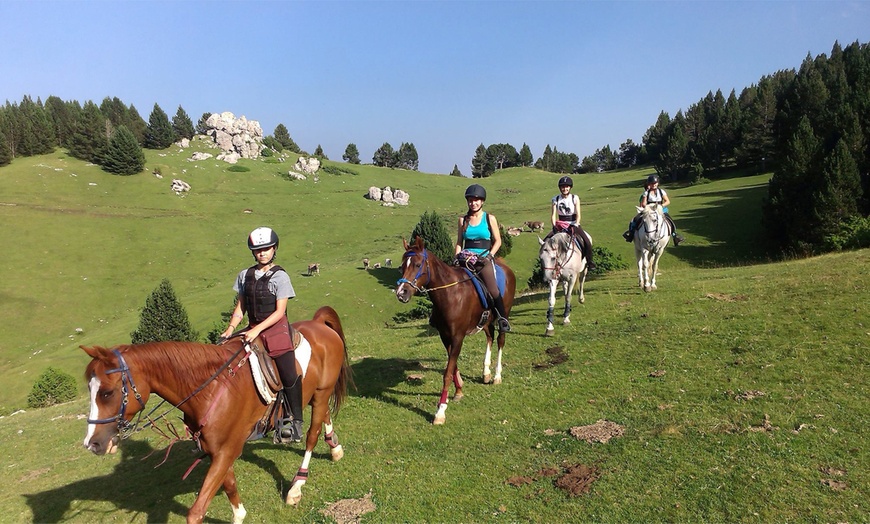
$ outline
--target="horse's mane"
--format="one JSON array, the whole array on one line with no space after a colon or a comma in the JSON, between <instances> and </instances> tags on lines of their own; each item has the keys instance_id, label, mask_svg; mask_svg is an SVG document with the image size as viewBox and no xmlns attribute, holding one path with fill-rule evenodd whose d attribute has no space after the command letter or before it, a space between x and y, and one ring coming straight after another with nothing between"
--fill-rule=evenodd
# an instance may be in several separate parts
<instances>
[{"instance_id":1,"label":"horse's mane","mask_svg":"<svg viewBox=\"0 0 870 524\"><path fill-rule=\"evenodd\" d=\"M240 346L240 341L231 342L223 346L189 342L165 341L123 346L117 348L132 367L138 368L140 372L170 374L180 389L194 390L201 385L229 360Z\"/></svg>"}]
</instances>

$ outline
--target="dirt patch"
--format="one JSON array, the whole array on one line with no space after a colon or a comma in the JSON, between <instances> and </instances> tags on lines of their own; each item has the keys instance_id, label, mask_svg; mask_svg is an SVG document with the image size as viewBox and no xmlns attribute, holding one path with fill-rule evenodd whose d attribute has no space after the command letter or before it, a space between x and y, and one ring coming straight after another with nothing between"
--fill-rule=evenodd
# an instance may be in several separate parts
<instances>
[{"instance_id":1,"label":"dirt patch","mask_svg":"<svg viewBox=\"0 0 870 524\"><path fill-rule=\"evenodd\" d=\"M746 295L739 294L737 295L730 295L719 293L706 293L705 298L729 302L746 301L750 298Z\"/></svg>"},{"instance_id":2,"label":"dirt patch","mask_svg":"<svg viewBox=\"0 0 870 524\"><path fill-rule=\"evenodd\" d=\"M50 468L43 468L31 471L19 479L19 482L23 483L37 478L50 471Z\"/></svg>"},{"instance_id":3,"label":"dirt patch","mask_svg":"<svg viewBox=\"0 0 870 524\"><path fill-rule=\"evenodd\" d=\"M601 443L607 443L610 439L622 436L625 430L623 426L607 420L600 419L595 424L584 426L577 426L570 428L570 434L579 440L584 440L590 443L598 442Z\"/></svg>"},{"instance_id":4,"label":"dirt patch","mask_svg":"<svg viewBox=\"0 0 870 524\"><path fill-rule=\"evenodd\" d=\"M535 480L531 478L526 476L515 476L507 479L506 483L510 485L515 487L519 487L523 485L531 484Z\"/></svg>"},{"instance_id":5,"label":"dirt patch","mask_svg":"<svg viewBox=\"0 0 870 524\"><path fill-rule=\"evenodd\" d=\"M848 486L846 482L829 479L820 480L821 484L826 486L835 491L842 491L848 488Z\"/></svg>"},{"instance_id":6,"label":"dirt patch","mask_svg":"<svg viewBox=\"0 0 870 524\"><path fill-rule=\"evenodd\" d=\"M759 426L750 426L748 431L755 432L771 432L779 429L779 428L771 424L769 415L765 414L763 418L762 424Z\"/></svg>"},{"instance_id":7,"label":"dirt patch","mask_svg":"<svg viewBox=\"0 0 870 524\"><path fill-rule=\"evenodd\" d=\"M656 371L652 371L649 375L649 377L657 378L662 377L666 374L666 370L654 370Z\"/></svg>"},{"instance_id":8,"label":"dirt patch","mask_svg":"<svg viewBox=\"0 0 870 524\"><path fill-rule=\"evenodd\" d=\"M547 361L543 363L534 364L534 368L538 370L548 369L565 362L568 360L568 356L564 349L560 346L556 346L546 349Z\"/></svg>"},{"instance_id":9,"label":"dirt patch","mask_svg":"<svg viewBox=\"0 0 870 524\"><path fill-rule=\"evenodd\" d=\"M581 464L576 464L567 467L564 474L553 482L556 487L565 491L571 496L578 496L588 492L591 488L591 485L600 477L600 473L596 467L592 467Z\"/></svg>"},{"instance_id":10,"label":"dirt patch","mask_svg":"<svg viewBox=\"0 0 870 524\"><path fill-rule=\"evenodd\" d=\"M733 396L735 400L745 401L749 401L753 400L757 398L766 396L765 392L758 390L751 390L737 393L729 392Z\"/></svg>"},{"instance_id":11,"label":"dirt patch","mask_svg":"<svg viewBox=\"0 0 870 524\"><path fill-rule=\"evenodd\" d=\"M335 520L337 524L358 524L364 514L374 511L376 507L372 500L372 493L371 491L363 497L358 499L342 499L330 505L325 509L321 510L320 513Z\"/></svg>"}]
</instances>

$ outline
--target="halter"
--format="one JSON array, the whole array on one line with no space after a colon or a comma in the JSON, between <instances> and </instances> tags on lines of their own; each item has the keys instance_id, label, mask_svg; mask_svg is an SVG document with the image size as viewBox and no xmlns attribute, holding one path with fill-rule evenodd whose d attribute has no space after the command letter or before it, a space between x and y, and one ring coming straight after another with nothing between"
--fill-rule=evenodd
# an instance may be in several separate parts
<instances>
[{"instance_id":1,"label":"halter","mask_svg":"<svg viewBox=\"0 0 870 524\"><path fill-rule=\"evenodd\" d=\"M466 281L472 280L469 278L457 281L444 285L431 288L426 288L424 283L418 287L417 282L424 273L424 268L427 276L426 284L431 283L431 264L428 258L428 250L424 248L422 252L423 263L412 281L402 278L397 281L397 285L407 284L420 293L425 293L450 287ZM403 256L403 260L418 254L414 251L409 249Z\"/></svg>"},{"instance_id":2,"label":"halter","mask_svg":"<svg viewBox=\"0 0 870 524\"><path fill-rule=\"evenodd\" d=\"M134 382L129 368L120 351L116 349L112 351L118 360L119 367L117 368L105 371L106 376L113 373L121 373L121 383L122 399L120 404L119 413L112 417L100 419L87 419L88 424L107 424L117 421L118 430L121 435L127 432L132 424L125 417L128 401L129 391L132 390L136 399L140 403L140 408L144 409L145 405L139 392ZM141 418L141 410L139 413Z\"/></svg>"}]
</instances>

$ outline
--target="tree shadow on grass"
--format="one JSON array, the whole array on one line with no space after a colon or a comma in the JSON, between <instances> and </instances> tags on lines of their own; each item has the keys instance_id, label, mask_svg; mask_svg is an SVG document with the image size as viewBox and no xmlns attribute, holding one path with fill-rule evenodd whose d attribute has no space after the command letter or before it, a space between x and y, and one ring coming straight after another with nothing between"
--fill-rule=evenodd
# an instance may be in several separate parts
<instances>
[{"instance_id":1,"label":"tree shadow on grass","mask_svg":"<svg viewBox=\"0 0 870 524\"><path fill-rule=\"evenodd\" d=\"M352 365L354 380L357 387L353 393L357 396L376 399L382 402L396 406L417 414L430 421L434 418L432 414L400 399L407 392L397 391L397 386L408 381L408 372L421 372L434 371L443 372L444 363L437 359L422 359L378 358L367 357ZM440 390L421 394L434 396L440 394Z\"/></svg>"}]
</instances>

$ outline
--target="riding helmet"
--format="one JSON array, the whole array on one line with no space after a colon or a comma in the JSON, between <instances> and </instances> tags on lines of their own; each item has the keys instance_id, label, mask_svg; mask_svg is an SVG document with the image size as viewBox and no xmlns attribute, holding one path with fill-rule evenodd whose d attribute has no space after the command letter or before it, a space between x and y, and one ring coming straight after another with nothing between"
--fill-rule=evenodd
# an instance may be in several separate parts
<instances>
[{"instance_id":1,"label":"riding helmet","mask_svg":"<svg viewBox=\"0 0 870 524\"><path fill-rule=\"evenodd\" d=\"M651 174L647 179L647 185L655 184L660 182L659 176L655 174Z\"/></svg>"},{"instance_id":2,"label":"riding helmet","mask_svg":"<svg viewBox=\"0 0 870 524\"><path fill-rule=\"evenodd\" d=\"M480 199L486 201L486 190L481 185L477 184L472 184L466 189L465 194L465 199L471 198L475 198Z\"/></svg>"},{"instance_id":3,"label":"riding helmet","mask_svg":"<svg viewBox=\"0 0 870 524\"><path fill-rule=\"evenodd\" d=\"M566 186L573 187L573 181L571 177L567 176L564 176L559 179L558 183L558 187L562 187Z\"/></svg>"},{"instance_id":4,"label":"riding helmet","mask_svg":"<svg viewBox=\"0 0 870 524\"><path fill-rule=\"evenodd\" d=\"M251 232L248 238L248 246L251 251L268 248L274 246L277 248L279 241L278 236L270 227L260 227Z\"/></svg>"}]
</instances>

